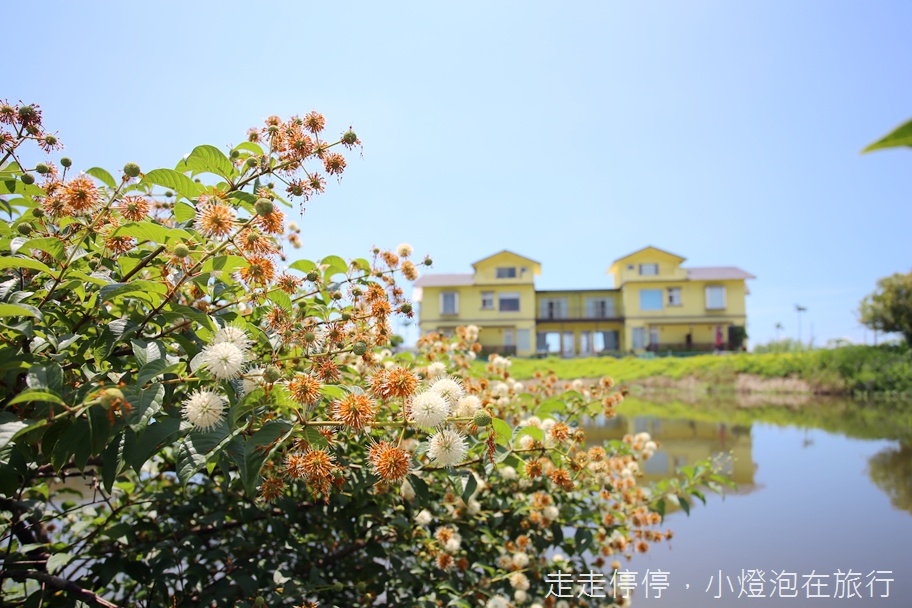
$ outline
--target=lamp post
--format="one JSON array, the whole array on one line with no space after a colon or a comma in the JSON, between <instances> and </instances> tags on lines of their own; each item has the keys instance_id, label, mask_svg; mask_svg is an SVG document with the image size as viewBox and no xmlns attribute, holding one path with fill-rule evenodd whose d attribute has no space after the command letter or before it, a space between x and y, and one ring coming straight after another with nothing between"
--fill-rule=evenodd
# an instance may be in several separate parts
<instances>
[{"instance_id":1,"label":"lamp post","mask_svg":"<svg viewBox=\"0 0 912 608\"><path fill-rule=\"evenodd\" d=\"M801 313L806 312L807 308L800 305L796 303L795 308L798 315L798 342L800 346L802 344L801 321Z\"/></svg>"}]
</instances>

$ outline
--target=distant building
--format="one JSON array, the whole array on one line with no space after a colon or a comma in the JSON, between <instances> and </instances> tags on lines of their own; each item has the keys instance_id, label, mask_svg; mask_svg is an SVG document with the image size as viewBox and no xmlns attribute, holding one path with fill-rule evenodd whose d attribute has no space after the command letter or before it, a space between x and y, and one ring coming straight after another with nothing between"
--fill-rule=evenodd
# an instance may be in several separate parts
<instances>
[{"instance_id":1,"label":"distant building","mask_svg":"<svg viewBox=\"0 0 912 608\"><path fill-rule=\"evenodd\" d=\"M732 350L741 348L746 324L745 296L749 293L745 281L756 277L736 267L682 268L685 258L650 246L615 260L607 272L614 275L614 289L535 290L534 277L541 273L541 263L505 250L473 263L473 273L424 275L415 284L414 300L420 303L419 326L422 334L434 331L450 334L457 326L473 324L481 328L479 339L485 351L526 356L551 353L569 357L631 352Z\"/></svg>"}]
</instances>

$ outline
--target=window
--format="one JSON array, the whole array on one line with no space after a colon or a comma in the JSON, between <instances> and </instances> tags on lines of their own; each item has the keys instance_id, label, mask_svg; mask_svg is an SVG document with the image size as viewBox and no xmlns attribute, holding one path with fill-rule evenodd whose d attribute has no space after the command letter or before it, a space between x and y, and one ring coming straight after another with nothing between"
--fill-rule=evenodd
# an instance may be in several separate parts
<instances>
[{"instance_id":1,"label":"window","mask_svg":"<svg viewBox=\"0 0 912 608\"><path fill-rule=\"evenodd\" d=\"M658 274L658 264L654 263L650 264L639 264L639 274L645 276L649 275L649 276Z\"/></svg>"},{"instance_id":2,"label":"window","mask_svg":"<svg viewBox=\"0 0 912 608\"><path fill-rule=\"evenodd\" d=\"M502 293L499 297L499 312L518 312L520 309L520 295L516 293Z\"/></svg>"},{"instance_id":3,"label":"window","mask_svg":"<svg viewBox=\"0 0 912 608\"><path fill-rule=\"evenodd\" d=\"M517 344L516 344L518 352L525 352L531 350L531 331L528 329L518 329L516 333Z\"/></svg>"},{"instance_id":4,"label":"window","mask_svg":"<svg viewBox=\"0 0 912 608\"><path fill-rule=\"evenodd\" d=\"M643 311L647 311L662 310L662 289L644 289L640 291L640 309Z\"/></svg>"},{"instance_id":5,"label":"window","mask_svg":"<svg viewBox=\"0 0 912 608\"><path fill-rule=\"evenodd\" d=\"M442 315L458 315L458 292L442 292L440 296L440 309Z\"/></svg>"},{"instance_id":6,"label":"window","mask_svg":"<svg viewBox=\"0 0 912 608\"><path fill-rule=\"evenodd\" d=\"M516 267L497 267L496 270L496 278L501 279L516 278L517 274Z\"/></svg>"},{"instance_id":7,"label":"window","mask_svg":"<svg viewBox=\"0 0 912 608\"><path fill-rule=\"evenodd\" d=\"M588 298L586 302L586 314L587 318L596 319L606 319L614 316L614 300L609 298Z\"/></svg>"},{"instance_id":8,"label":"window","mask_svg":"<svg viewBox=\"0 0 912 608\"><path fill-rule=\"evenodd\" d=\"M494 310L494 292L490 291L481 292L481 309L486 310Z\"/></svg>"},{"instance_id":9,"label":"window","mask_svg":"<svg viewBox=\"0 0 912 608\"><path fill-rule=\"evenodd\" d=\"M543 298L540 302L540 317L546 319L558 319L567 318L568 314L567 298Z\"/></svg>"},{"instance_id":10,"label":"window","mask_svg":"<svg viewBox=\"0 0 912 608\"><path fill-rule=\"evenodd\" d=\"M726 291L724 286L707 286L705 289L706 305L706 309L711 310L726 309Z\"/></svg>"},{"instance_id":11,"label":"window","mask_svg":"<svg viewBox=\"0 0 912 608\"><path fill-rule=\"evenodd\" d=\"M667 299L667 304L670 306L681 306L681 288L677 287L670 287L667 291L668 298Z\"/></svg>"},{"instance_id":12,"label":"window","mask_svg":"<svg viewBox=\"0 0 912 608\"><path fill-rule=\"evenodd\" d=\"M650 327L649 332L649 342L650 346L659 346L659 327Z\"/></svg>"}]
</instances>

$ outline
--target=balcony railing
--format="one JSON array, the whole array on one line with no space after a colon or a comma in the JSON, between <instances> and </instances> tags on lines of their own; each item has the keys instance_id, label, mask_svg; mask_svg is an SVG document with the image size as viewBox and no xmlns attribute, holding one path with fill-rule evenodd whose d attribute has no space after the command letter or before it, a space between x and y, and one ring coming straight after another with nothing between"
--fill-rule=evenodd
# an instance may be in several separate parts
<instances>
[{"instance_id":1,"label":"balcony railing","mask_svg":"<svg viewBox=\"0 0 912 608\"><path fill-rule=\"evenodd\" d=\"M536 318L540 321L590 320L613 320L621 318L619 312L614 308L609 308L602 310L583 307L571 307L562 309L538 309Z\"/></svg>"}]
</instances>

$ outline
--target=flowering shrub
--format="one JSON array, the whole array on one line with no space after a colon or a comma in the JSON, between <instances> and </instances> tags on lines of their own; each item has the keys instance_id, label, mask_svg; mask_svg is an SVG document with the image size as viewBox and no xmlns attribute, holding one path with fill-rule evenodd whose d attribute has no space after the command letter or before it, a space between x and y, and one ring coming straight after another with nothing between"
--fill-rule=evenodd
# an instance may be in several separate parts
<instances>
[{"instance_id":1,"label":"flowering shrub","mask_svg":"<svg viewBox=\"0 0 912 608\"><path fill-rule=\"evenodd\" d=\"M264 606L365 605L464 606L555 605L544 579L550 572L616 568L614 561L671 536L658 528L667 496L687 508L687 496L726 481L704 465L657 494L637 485L640 464L657 446L644 434L602 446L588 445L580 425L584 417L611 416L623 395L609 378L565 385L549 374L526 387L511 379L508 359L491 360L485 378L470 375L479 330L465 326L454 337L424 336L418 354L390 352L391 316L414 314L396 277L414 280L420 274L410 246L374 251L371 259L298 260L282 268L284 245L300 246L302 228L286 221L284 207L307 202L347 167L340 149L361 144L350 129L331 143L321 114L269 120L226 154L213 146L198 146L172 169L143 170L128 162L118 176L96 167L74 175L70 159L25 166L22 147L33 142L50 154L61 144L44 129L37 105L0 106L0 195L11 220L0 225L0 533L2 594L6 605Z\"/></svg>"}]
</instances>

